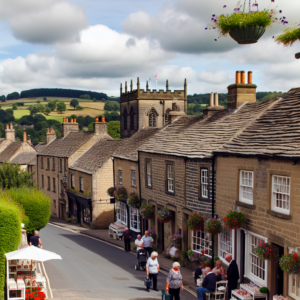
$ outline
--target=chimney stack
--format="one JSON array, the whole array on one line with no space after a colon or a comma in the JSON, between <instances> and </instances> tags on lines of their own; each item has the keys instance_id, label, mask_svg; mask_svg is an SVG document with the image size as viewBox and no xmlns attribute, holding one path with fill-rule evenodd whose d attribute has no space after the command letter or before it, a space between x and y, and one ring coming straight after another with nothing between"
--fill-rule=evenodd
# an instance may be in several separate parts
<instances>
[{"instance_id":1,"label":"chimney stack","mask_svg":"<svg viewBox=\"0 0 300 300\"><path fill-rule=\"evenodd\" d=\"M98 117L95 118L95 122L93 124L93 130L96 135L103 135L103 137L106 133L107 135L107 123L105 121L105 117L103 116L101 117L101 121L100 123Z\"/></svg>"},{"instance_id":2,"label":"chimney stack","mask_svg":"<svg viewBox=\"0 0 300 300\"><path fill-rule=\"evenodd\" d=\"M46 134L46 143L48 144L55 139L56 139L56 134L54 130L52 129L54 128L50 128L50 130L48 127Z\"/></svg>"},{"instance_id":3,"label":"chimney stack","mask_svg":"<svg viewBox=\"0 0 300 300\"><path fill-rule=\"evenodd\" d=\"M27 136L26 132L23 132L23 142L27 142Z\"/></svg>"},{"instance_id":4,"label":"chimney stack","mask_svg":"<svg viewBox=\"0 0 300 300\"><path fill-rule=\"evenodd\" d=\"M203 118L206 118L211 116L220 111L224 110L224 107L219 105L219 102L218 93L215 93L211 92L210 99L210 103L209 107L205 108L203 111Z\"/></svg>"},{"instance_id":5,"label":"chimney stack","mask_svg":"<svg viewBox=\"0 0 300 300\"><path fill-rule=\"evenodd\" d=\"M228 110L235 110L239 108L243 103L248 102L256 102L256 90L257 86L252 83L252 73L250 70L248 73L248 83L246 83L245 72L245 71L239 72L241 71L237 71L236 74L236 83L228 86ZM238 79L241 78L241 80Z\"/></svg>"},{"instance_id":6,"label":"chimney stack","mask_svg":"<svg viewBox=\"0 0 300 300\"><path fill-rule=\"evenodd\" d=\"M76 121L76 119L71 119L69 123L67 118L64 118L63 123L61 125L61 129L62 137L64 137L70 132L78 132L79 130L79 125Z\"/></svg>"},{"instance_id":7,"label":"chimney stack","mask_svg":"<svg viewBox=\"0 0 300 300\"><path fill-rule=\"evenodd\" d=\"M15 129L14 131L13 126L12 122L9 126L8 123L5 130L5 139L8 140L13 141L14 143L15 139Z\"/></svg>"}]
</instances>

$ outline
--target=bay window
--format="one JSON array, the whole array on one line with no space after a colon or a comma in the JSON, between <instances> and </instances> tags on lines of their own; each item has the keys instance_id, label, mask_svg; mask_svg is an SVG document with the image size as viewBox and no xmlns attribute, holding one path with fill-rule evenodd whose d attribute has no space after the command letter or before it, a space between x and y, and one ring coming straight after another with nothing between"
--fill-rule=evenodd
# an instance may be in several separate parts
<instances>
[{"instance_id":1,"label":"bay window","mask_svg":"<svg viewBox=\"0 0 300 300\"><path fill-rule=\"evenodd\" d=\"M273 175L272 178L272 210L282 213L287 214L291 213L290 212L290 177L281 176Z\"/></svg>"},{"instance_id":2,"label":"bay window","mask_svg":"<svg viewBox=\"0 0 300 300\"><path fill-rule=\"evenodd\" d=\"M135 208L130 207L130 229L134 230L135 231L140 231L140 221L139 210Z\"/></svg>"},{"instance_id":3,"label":"bay window","mask_svg":"<svg viewBox=\"0 0 300 300\"><path fill-rule=\"evenodd\" d=\"M127 209L125 204L121 202L118 201L117 204L117 220L118 220L122 223L127 226Z\"/></svg>"}]
</instances>

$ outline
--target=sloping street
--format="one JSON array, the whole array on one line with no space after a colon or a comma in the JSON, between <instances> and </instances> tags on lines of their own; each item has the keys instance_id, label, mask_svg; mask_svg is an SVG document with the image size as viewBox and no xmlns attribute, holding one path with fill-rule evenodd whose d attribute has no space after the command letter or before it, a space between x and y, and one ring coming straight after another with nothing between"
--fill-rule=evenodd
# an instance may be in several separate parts
<instances>
[{"instance_id":1,"label":"sloping street","mask_svg":"<svg viewBox=\"0 0 300 300\"><path fill-rule=\"evenodd\" d=\"M97 299L113 300L121 299L161 299L161 292L156 292L152 290L148 293L144 286L145 272L139 271L135 271L134 266L136 262L136 258L133 254L125 252L117 248L97 240L50 225L40 231L40 236L43 243L44 249L55 252L61 255L63 259L62 261L50 261L45 263L45 267L50 281L54 299L86 299L90 298ZM166 275L160 273L158 288L160 290L165 288ZM195 299L195 297L186 291L181 291L181 299Z\"/></svg>"}]
</instances>

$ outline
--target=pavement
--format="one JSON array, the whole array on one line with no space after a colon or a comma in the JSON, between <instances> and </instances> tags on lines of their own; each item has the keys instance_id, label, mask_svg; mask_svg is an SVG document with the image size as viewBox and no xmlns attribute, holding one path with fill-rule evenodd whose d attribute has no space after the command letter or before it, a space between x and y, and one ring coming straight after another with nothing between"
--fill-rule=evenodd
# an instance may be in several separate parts
<instances>
[{"instance_id":1,"label":"pavement","mask_svg":"<svg viewBox=\"0 0 300 300\"><path fill-rule=\"evenodd\" d=\"M44 249L55 252L61 255L63 259L62 261L51 261L45 262L45 267L48 275L55 300L103 299L104 300L140 300L161 299L161 292L157 292L152 290L148 293L143 284L146 274L142 271L135 271L134 266L136 262L136 258L134 253L126 253L123 249L123 243L112 239L109 241L107 230L103 231L86 229L70 223L51 220L50 224L40 231L40 236L43 243ZM181 299L187 300L196 299L195 295L185 283L184 285L188 290L181 291ZM165 286L167 272L163 270L158 277L158 289L162 290ZM161 257L171 265L173 262ZM190 275L191 277L191 270L187 269ZM158 258L161 265L164 263ZM169 271L168 266L165 270Z\"/></svg>"}]
</instances>

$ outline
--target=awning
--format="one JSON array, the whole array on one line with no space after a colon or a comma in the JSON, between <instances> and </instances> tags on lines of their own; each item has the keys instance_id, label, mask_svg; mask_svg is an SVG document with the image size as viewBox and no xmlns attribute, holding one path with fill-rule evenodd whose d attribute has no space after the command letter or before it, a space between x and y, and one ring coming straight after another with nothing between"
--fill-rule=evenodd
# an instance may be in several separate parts
<instances>
[{"instance_id":1,"label":"awning","mask_svg":"<svg viewBox=\"0 0 300 300\"><path fill-rule=\"evenodd\" d=\"M66 190L69 199L70 199L76 202L86 206L92 207L92 204L91 197L88 197L78 193L72 192L74 191Z\"/></svg>"}]
</instances>

